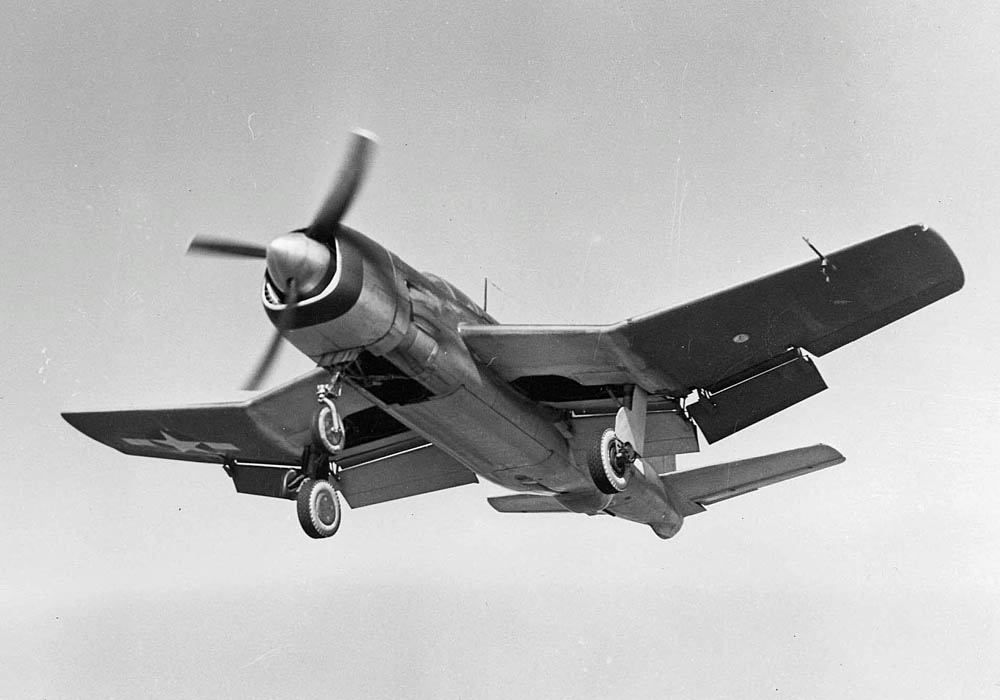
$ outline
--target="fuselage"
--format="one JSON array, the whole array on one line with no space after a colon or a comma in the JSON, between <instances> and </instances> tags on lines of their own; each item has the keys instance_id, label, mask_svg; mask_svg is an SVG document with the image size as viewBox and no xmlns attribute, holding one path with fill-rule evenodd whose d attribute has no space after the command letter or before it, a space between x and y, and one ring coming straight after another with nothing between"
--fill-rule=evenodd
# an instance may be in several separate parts
<instances>
[{"instance_id":1,"label":"fuselage","mask_svg":"<svg viewBox=\"0 0 1000 700\"><path fill-rule=\"evenodd\" d=\"M573 425L551 407L527 399L489 370L490 358L474 358L459 334L461 324L497 323L464 294L439 277L417 271L394 254L358 232L342 227L334 250L337 269L324 291L299 303L294 327L284 330L286 338L318 364L329 367L353 367L343 377L393 418L438 446L481 477L512 490L552 493L564 496L568 508L593 514L610 508L623 517L649 523L664 521L664 512L673 510L658 479L632 479L629 488L614 497L599 493L587 471L574 456L573 441L590 437L575 435ZM279 295L268 279L264 289L264 306L275 321L283 310ZM666 518L679 528L679 516Z\"/></svg>"}]
</instances>

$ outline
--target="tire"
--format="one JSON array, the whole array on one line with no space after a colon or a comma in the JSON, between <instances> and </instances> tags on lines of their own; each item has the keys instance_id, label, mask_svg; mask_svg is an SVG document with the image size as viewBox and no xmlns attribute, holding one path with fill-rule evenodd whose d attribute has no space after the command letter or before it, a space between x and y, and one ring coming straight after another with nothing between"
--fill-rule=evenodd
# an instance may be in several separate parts
<instances>
[{"instance_id":1,"label":"tire","mask_svg":"<svg viewBox=\"0 0 1000 700\"><path fill-rule=\"evenodd\" d=\"M335 413L335 409L325 402L314 413L311 427L314 444L321 446L326 453L332 456L338 454L344 447L346 440L346 433L341 422Z\"/></svg>"},{"instance_id":2,"label":"tire","mask_svg":"<svg viewBox=\"0 0 1000 700\"><path fill-rule=\"evenodd\" d=\"M587 466L592 479L599 490L603 493L611 495L621 492L627 487L630 474L629 463L625 460L615 458L616 446L619 441L615 434L613 429L608 429L603 432L599 441L592 445L587 454Z\"/></svg>"},{"instance_id":3,"label":"tire","mask_svg":"<svg viewBox=\"0 0 1000 700\"><path fill-rule=\"evenodd\" d=\"M305 479L299 488L297 496L297 513L299 521L306 534L315 539L327 538L335 534L340 527L342 510L337 493L328 481L322 480Z\"/></svg>"}]
</instances>

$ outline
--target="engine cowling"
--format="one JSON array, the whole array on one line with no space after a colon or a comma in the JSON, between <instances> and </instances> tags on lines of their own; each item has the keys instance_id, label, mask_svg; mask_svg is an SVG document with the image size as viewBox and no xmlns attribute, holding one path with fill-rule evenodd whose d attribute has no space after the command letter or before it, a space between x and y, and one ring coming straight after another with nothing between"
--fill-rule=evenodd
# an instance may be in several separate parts
<instances>
[{"instance_id":1,"label":"engine cowling","mask_svg":"<svg viewBox=\"0 0 1000 700\"><path fill-rule=\"evenodd\" d=\"M352 350L371 349L384 352L396 346L404 338L409 322L408 297L398 284L392 256L386 249L356 231L342 226L333 243L327 270L321 272L310 268L306 272L306 280L321 280L296 302L290 322L282 332L289 341L318 364L329 364L335 356ZM274 279L270 267L263 288L263 305L273 323L279 324L286 308L282 286Z\"/></svg>"}]
</instances>

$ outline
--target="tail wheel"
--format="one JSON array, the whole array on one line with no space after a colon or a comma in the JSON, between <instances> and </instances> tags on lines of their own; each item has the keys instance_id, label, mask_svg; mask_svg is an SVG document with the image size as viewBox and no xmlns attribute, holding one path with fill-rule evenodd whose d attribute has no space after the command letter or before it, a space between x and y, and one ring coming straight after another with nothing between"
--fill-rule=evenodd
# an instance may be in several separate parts
<instances>
[{"instance_id":1,"label":"tail wheel","mask_svg":"<svg viewBox=\"0 0 1000 700\"><path fill-rule=\"evenodd\" d=\"M601 492L612 495L624 490L628 483L630 472L629 468L631 461L627 455L626 447L615 434L614 430L608 428L602 435L600 440L591 447L587 455L587 464L589 472L596 486Z\"/></svg>"},{"instance_id":2,"label":"tail wheel","mask_svg":"<svg viewBox=\"0 0 1000 700\"><path fill-rule=\"evenodd\" d=\"M335 534L339 528L341 521L341 507L338 495L329 482L325 480L305 479L299 488L297 496L297 512L299 521L306 534L313 538L318 539L329 537Z\"/></svg>"}]
</instances>

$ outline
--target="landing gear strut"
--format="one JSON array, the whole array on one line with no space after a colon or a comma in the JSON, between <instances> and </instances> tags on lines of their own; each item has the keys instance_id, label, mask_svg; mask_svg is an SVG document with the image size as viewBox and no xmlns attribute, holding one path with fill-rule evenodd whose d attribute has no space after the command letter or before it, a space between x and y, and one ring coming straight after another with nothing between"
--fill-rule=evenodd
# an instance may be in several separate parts
<instances>
[{"instance_id":1,"label":"landing gear strut","mask_svg":"<svg viewBox=\"0 0 1000 700\"><path fill-rule=\"evenodd\" d=\"M341 380L339 372L334 374L330 382L317 386L317 400L319 405L314 413L311 427L314 444L322 448L332 457L338 454L343 449L346 438L346 431L335 405L334 400L340 396L341 390Z\"/></svg>"},{"instance_id":2,"label":"landing gear strut","mask_svg":"<svg viewBox=\"0 0 1000 700\"><path fill-rule=\"evenodd\" d=\"M315 539L330 537L339 529L342 511L336 487L339 468L333 458L343 450L346 440L346 430L334 401L341 393L341 374L335 371L329 383L317 386L317 400L319 404L315 410L311 422L312 442L303 452L302 461L303 478L298 486L296 499L298 519L305 533Z\"/></svg>"}]
</instances>

